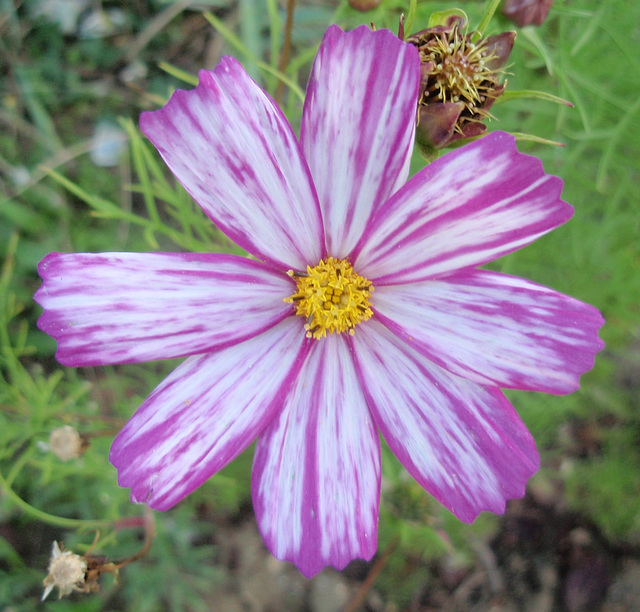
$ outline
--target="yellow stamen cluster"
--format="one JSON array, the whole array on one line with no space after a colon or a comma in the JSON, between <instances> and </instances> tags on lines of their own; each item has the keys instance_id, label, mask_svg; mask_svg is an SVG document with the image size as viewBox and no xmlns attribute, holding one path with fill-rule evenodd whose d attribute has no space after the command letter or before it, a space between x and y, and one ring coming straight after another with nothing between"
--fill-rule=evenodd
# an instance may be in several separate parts
<instances>
[{"instance_id":1,"label":"yellow stamen cluster","mask_svg":"<svg viewBox=\"0 0 640 612\"><path fill-rule=\"evenodd\" d=\"M330 257L321 261L314 267L308 266L306 276L289 270L288 274L296 281L297 289L295 293L283 301L295 304L297 315L303 316L308 320L305 326L307 337L320 338L326 337L327 332L332 334L346 332L353 335L355 326L360 323L369 319L373 314L369 302L370 295L374 288L369 280L356 274L348 261Z\"/></svg>"}]
</instances>

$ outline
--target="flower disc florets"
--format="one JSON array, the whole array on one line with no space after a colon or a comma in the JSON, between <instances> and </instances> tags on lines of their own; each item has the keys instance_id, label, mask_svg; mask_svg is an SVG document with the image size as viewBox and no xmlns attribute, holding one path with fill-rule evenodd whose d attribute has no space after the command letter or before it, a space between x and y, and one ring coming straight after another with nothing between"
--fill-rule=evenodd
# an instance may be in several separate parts
<instances>
[{"instance_id":1,"label":"flower disc florets","mask_svg":"<svg viewBox=\"0 0 640 612\"><path fill-rule=\"evenodd\" d=\"M289 275L296 281L297 291L283 301L296 304L296 314L306 317L309 321L305 326L307 338L325 338L327 333L336 333L348 332L353 336L355 326L360 323L369 319L373 314L369 302L369 297L374 288L369 280L357 274L348 261L330 257L321 261L314 267L308 266L306 275L289 271Z\"/></svg>"}]
</instances>

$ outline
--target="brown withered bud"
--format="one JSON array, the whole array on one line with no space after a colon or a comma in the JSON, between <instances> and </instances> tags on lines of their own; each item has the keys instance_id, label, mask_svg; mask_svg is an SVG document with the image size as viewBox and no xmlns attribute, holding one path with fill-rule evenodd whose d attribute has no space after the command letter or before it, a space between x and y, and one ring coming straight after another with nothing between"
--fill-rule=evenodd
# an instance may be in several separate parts
<instances>
[{"instance_id":1,"label":"brown withered bud","mask_svg":"<svg viewBox=\"0 0 640 612\"><path fill-rule=\"evenodd\" d=\"M494 102L504 91L506 84L501 81L516 36L515 32L506 32L472 42L472 34L463 29L466 24L460 17L453 16L443 25L437 25L409 36L405 41L419 48L421 63L421 78L416 137L418 144L424 153L442 148L457 140L479 136L487 130L483 121L491 117L489 110Z\"/></svg>"},{"instance_id":2,"label":"brown withered bud","mask_svg":"<svg viewBox=\"0 0 640 612\"><path fill-rule=\"evenodd\" d=\"M521 27L532 25L540 26L544 22L553 3L553 0L506 0L502 9L503 14L514 23Z\"/></svg>"},{"instance_id":3,"label":"brown withered bud","mask_svg":"<svg viewBox=\"0 0 640 612\"><path fill-rule=\"evenodd\" d=\"M371 10L378 7L381 3L381 0L348 0L348 4L353 8L359 11L364 12Z\"/></svg>"}]
</instances>

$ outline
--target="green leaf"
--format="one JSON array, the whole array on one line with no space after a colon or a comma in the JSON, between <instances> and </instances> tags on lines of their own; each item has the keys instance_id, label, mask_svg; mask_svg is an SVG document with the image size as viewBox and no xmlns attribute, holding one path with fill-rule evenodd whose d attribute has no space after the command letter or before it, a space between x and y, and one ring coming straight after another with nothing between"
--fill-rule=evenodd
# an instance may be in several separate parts
<instances>
[{"instance_id":1,"label":"green leaf","mask_svg":"<svg viewBox=\"0 0 640 612\"><path fill-rule=\"evenodd\" d=\"M570 107L575 106L570 101L546 92L531 90L520 90L516 91L510 90L506 90L500 97L495 100L494 105L495 106L514 99L538 99Z\"/></svg>"},{"instance_id":2,"label":"green leaf","mask_svg":"<svg viewBox=\"0 0 640 612\"><path fill-rule=\"evenodd\" d=\"M197 75L192 74L185 71L167 62L162 61L158 63L158 67L164 71L168 74L184 82L195 87L198 83L198 79Z\"/></svg>"},{"instance_id":3,"label":"green leaf","mask_svg":"<svg viewBox=\"0 0 640 612\"><path fill-rule=\"evenodd\" d=\"M462 21L462 27L464 28L468 22L468 18L466 14L463 10L454 8L454 9L439 11L432 13L429 19L427 28L430 28L438 26L446 26L450 24L452 18L457 17Z\"/></svg>"}]
</instances>

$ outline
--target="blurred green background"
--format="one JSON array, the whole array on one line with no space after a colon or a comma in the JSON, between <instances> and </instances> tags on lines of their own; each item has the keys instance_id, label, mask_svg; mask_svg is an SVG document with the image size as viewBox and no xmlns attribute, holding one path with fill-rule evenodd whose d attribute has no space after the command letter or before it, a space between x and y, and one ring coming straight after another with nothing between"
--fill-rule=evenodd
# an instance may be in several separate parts
<instances>
[{"instance_id":1,"label":"blurred green background","mask_svg":"<svg viewBox=\"0 0 640 612\"><path fill-rule=\"evenodd\" d=\"M497 12L486 34L517 28L519 34L508 68L508 91L538 89L574 102L571 108L528 98L494 105L489 129L523 132L564 144L563 148L523 141L519 149L542 158L546 170L565 180L563 198L575 206L574 219L534 244L495 263L492 267L533 280L598 306L608 321L601 334L607 345L578 392L564 398L515 391L507 393L536 438L543 463L524 500L511 502L505 517L483 515L471 526L461 524L410 480L389 452L385 452L379 554L371 564L356 562L340 575L330 569L307 582L292 567L269 558L256 532L249 495L252 448L170 512L154 515L157 536L149 553L114 576L100 576L99 592L39 603L53 540L83 555L95 540L95 521L105 521L91 553L120 561L143 546L142 507L132 505L106 458L113 435L176 363L162 363L70 370L54 362L55 343L35 328L40 310L31 298L39 285L36 263L50 251L229 250L229 245L171 178L136 128L139 112L159 107L175 87L188 88L199 68L213 68L223 54L233 54L273 95L279 83L274 74L285 26L286 2L263 0L154 1L0 0L0 323L0 610L10 612L53 607L59 610L489 610L638 610L640 575L640 388L638 191L640 148L640 4L624 1L556 0L543 27L516 28ZM408 2L383 0L378 8L363 14L336 0L297 0L295 8L291 56L285 75L303 90L316 47L330 22L349 29L363 23L394 29ZM63 462L47 449L51 430L71 424L91 443L81 458ZM423 29L431 12L459 5L477 25L486 5L481 2L419 2L413 30ZM283 107L295 127L302 105L295 89L284 87Z\"/></svg>"}]
</instances>

